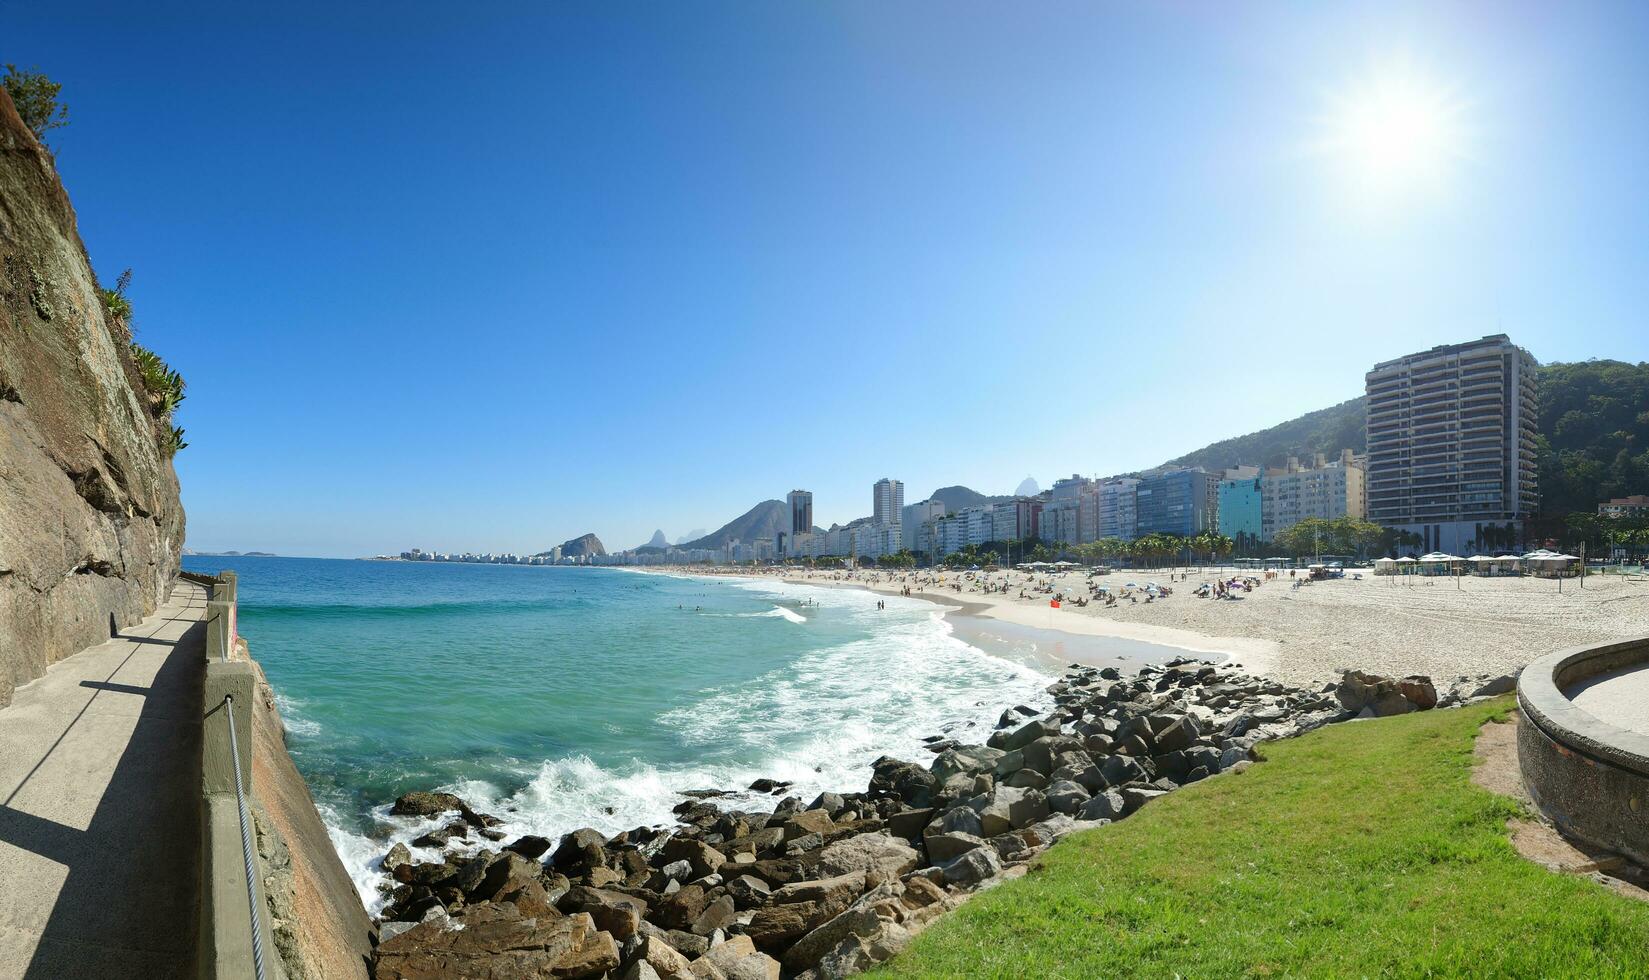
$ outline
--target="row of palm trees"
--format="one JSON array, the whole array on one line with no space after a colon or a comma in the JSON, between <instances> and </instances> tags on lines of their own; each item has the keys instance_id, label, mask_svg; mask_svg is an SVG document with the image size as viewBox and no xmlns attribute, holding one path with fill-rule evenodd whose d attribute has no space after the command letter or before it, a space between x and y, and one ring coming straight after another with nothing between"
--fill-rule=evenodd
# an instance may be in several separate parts
<instances>
[{"instance_id":1,"label":"row of palm trees","mask_svg":"<svg viewBox=\"0 0 1649 980\"><path fill-rule=\"evenodd\" d=\"M1235 545L1231 538L1213 531L1206 530L1190 537L1158 532L1149 533L1130 542L1111 537L1060 549L1085 562L1111 562L1127 559L1136 563L1160 564L1169 560L1191 564L1206 559L1211 562L1232 553Z\"/></svg>"}]
</instances>

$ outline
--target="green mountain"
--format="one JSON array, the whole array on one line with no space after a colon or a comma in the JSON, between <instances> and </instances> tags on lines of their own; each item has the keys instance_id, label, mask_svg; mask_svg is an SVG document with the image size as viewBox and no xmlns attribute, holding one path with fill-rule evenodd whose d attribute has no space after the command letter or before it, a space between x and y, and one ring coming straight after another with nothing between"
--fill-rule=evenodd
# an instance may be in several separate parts
<instances>
[{"instance_id":1,"label":"green mountain","mask_svg":"<svg viewBox=\"0 0 1649 980\"><path fill-rule=\"evenodd\" d=\"M1541 365L1538 376L1539 428L1537 462L1543 514L1558 515L1575 511L1593 512L1600 500L1649 492L1649 363L1594 360ZM1261 431L1217 442L1167 462L1164 466L1200 466L1213 472L1240 463L1281 466L1290 455L1306 459L1318 451L1332 457L1347 447L1360 454L1366 450L1365 399L1358 397Z\"/></svg>"},{"instance_id":2,"label":"green mountain","mask_svg":"<svg viewBox=\"0 0 1649 980\"><path fill-rule=\"evenodd\" d=\"M935 490L928 499L936 500L944 503L947 513L954 513L968 507L1004 502L1013 498L1002 495L985 495L965 486L958 485L945 487Z\"/></svg>"},{"instance_id":3,"label":"green mountain","mask_svg":"<svg viewBox=\"0 0 1649 980\"><path fill-rule=\"evenodd\" d=\"M1319 451L1332 459L1347 447L1360 454L1366 450L1365 397L1358 397L1329 408L1318 410L1261 431L1220 441L1165 463L1165 467L1201 467L1213 473L1241 463L1280 468L1291 455L1306 461Z\"/></svg>"},{"instance_id":4,"label":"green mountain","mask_svg":"<svg viewBox=\"0 0 1649 980\"><path fill-rule=\"evenodd\" d=\"M789 511L784 501L773 499L759 503L743 514L707 535L677 546L686 549L710 549L721 548L730 542L749 543L763 539L772 541L777 533L789 531Z\"/></svg>"},{"instance_id":5,"label":"green mountain","mask_svg":"<svg viewBox=\"0 0 1649 980\"><path fill-rule=\"evenodd\" d=\"M560 546L563 557L603 556L607 553L600 539L594 533L588 533L579 537L568 540Z\"/></svg>"},{"instance_id":6,"label":"green mountain","mask_svg":"<svg viewBox=\"0 0 1649 980\"><path fill-rule=\"evenodd\" d=\"M1537 442L1538 473L1543 513L1558 514L1576 511L1594 512L1598 503L1613 497L1649 493L1649 363L1633 364L1611 360L1543 364L1539 376L1540 435Z\"/></svg>"}]
</instances>

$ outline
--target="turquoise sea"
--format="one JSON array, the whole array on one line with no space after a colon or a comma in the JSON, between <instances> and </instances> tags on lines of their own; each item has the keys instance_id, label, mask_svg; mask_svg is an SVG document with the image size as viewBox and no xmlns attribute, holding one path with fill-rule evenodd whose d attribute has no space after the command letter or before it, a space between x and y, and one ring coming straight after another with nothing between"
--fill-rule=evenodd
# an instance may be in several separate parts
<instances>
[{"instance_id":1,"label":"turquoise sea","mask_svg":"<svg viewBox=\"0 0 1649 980\"><path fill-rule=\"evenodd\" d=\"M584 825L608 832L668 821L683 789L744 787L759 776L792 781L804 801L824 790L863 790L872 760L883 754L926 760L921 737L968 726L988 731L1004 706L1045 702L1052 667L1030 656L986 652L959 639L937 606L923 600L879 597L862 591L764 581L670 577L608 569L190 556L184 567L208 573L231 567L240 575L240 627L280 698L292 754L332 827L334 842L370 905L376 901L377 862L389 845L435 826L386 815L394 796L412 789L448 788L506 820L509 833L559 834Z\"/></svg>"}]
</instances>

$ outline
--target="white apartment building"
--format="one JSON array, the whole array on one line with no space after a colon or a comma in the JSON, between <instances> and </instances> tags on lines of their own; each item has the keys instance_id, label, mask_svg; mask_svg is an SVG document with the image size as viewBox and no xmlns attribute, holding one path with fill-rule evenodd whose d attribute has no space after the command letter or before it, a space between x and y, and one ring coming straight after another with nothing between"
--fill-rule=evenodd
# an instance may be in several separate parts
<instances>
[{"instance_id":1,"label":"white apartment building","mask_svg":"<svg viewBox=\"0 0 1649 980\"><path fill-rule=\"evenodd\" d=\"M854 554L861 558L876 558L897 553L902 547L902 528L898 522L892 523L874 523L858 526L854 531Z\"/></svg>"},{"instance_id":2,"label":"white apartment building","mask_svg":"<svg viewBox=\"0 0 1649 980\"><path fill-rule=\"evenodd\" d=\"M901 513L902 539L902 549L918 553L929 553L931 549L931 540L926 537L923 529L932 521L945 515L946 509L943 502L929 499L903 507Z\"/></svg>"},{"instance_id":3,"label":"white apartment building","mask_svg":"<svg viewBox=\"0 0 1649 980\"><path fill-rule=\"evenodd\" d=\"M1329 519L1348 516L1360 518L1365 516L1365 475L1363 465L1347 448L1338 460L1330 464L1321 453L1316 455L1312 468L1303 468L1297 458L1290 457L1285 467L1268 471L1261 480L1261 539L1267 541L1303 520L1310 518Z\"/></svg>"},{"instance_id":4,"label":"white apartment building","mask_svg":"<svg viewBox=\"0 0 1649 980\"><path fill-rule=\"evenodd\" d=\"M1537 426L1536 379L1538 366L1534 358L1504 335L1492 335L1473 342L1442 346L1375 365L1366 375L1368 464L1367 475L1368 517L1377 523L1420 535L1422 550L1467 554L1480 549L1486 527L1518 529L1539 507L1535 457Z\"/></svg>"},{"instance_id":5,"label":"white apartment building","mask_svg":"<svg viewBox=\"0 0 1649 980\"><path fill-rule=\"evenodd\" d=\"M884 478L873 484L873 507L872 524L892 524L900 522L904 505L904 486L901 481Z\"/></svg>"},{"instance_id":6,"label":"white apartment building","mask_svg":"<svg viewBox=\"0 0 1649 980\"><path fill-rule=\"evenodd\" d=\"M1097 515L1095 539L1116 538L1126 541L1133 541L1137 536L1137 490L1140 480L1133 478L1118 478L1102 482L1097 488Z\"/></svg>"}]
</instances>

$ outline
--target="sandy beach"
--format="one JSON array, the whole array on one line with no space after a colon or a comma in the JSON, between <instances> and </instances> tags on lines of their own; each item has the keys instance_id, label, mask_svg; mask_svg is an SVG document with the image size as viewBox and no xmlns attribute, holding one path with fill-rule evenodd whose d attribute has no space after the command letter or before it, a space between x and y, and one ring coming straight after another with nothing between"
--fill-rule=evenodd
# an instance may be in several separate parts
<instances>
[{"instance_id":1,"label":"sandy beach","mask_svg":"<svg viewBox=\"0 0 1649 980\"><path fill-rule=\"evenodd\" d=\"M1230 599L1199 598L1192 593L1200 584L1236 574L1229 569L1123 570L1090 577L1084 570L1060 573L857 570L739 569L716 567L670 571L772 577L792 582L853 587L930 599L976 616L1024 628L1158 645L1227 657L1254 672L1297 685L1319 684L1352 667L1389 675L1424 674L1438 678L1514 671L1543 654L1574 645L1649 635L1649 579L1612 575L1562 580L1527 578L1396 578L1371 576L1322 581L1295 589L1286 572ZM1118 592L1129 581L1143 585L1151 581L1170 587L1174 594L1148 602L1140 595L1109 605L1094 600L1080 607L1071 599L1091 596L1098 585ZM1049 606L1053 596L1064 596L1059 609ZM1079 649L1070 659L1090 660Z\"/></svg>"}]
</instances>

